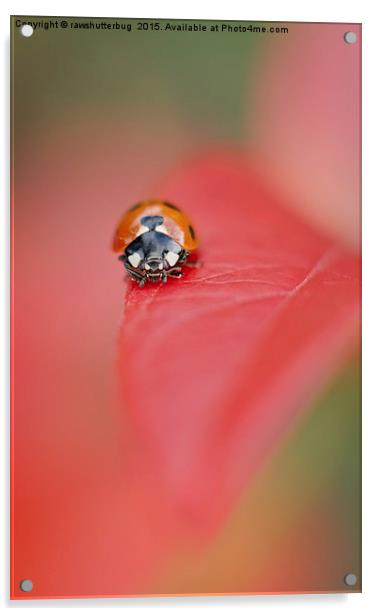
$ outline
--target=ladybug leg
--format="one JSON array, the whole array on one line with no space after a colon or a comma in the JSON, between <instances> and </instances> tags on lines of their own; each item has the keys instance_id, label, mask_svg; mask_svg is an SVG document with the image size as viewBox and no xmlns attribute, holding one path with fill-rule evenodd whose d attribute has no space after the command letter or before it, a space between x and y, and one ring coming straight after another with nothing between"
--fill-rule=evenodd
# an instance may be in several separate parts
<instances>
[{"instance_id":1,"label":"ladybug leg","mask_svg":"<svg viewBox=\"0 0 378 616\"><path fill-rule=\"evenodd\" d=\"M167 271L167 275L171 277L177 278L181 278L183 275L183 274L180 267L176 267Z\"/></svg>"},{"instance_id":2,"label":"ladybug leg","mask_svg":"<svg viewBox=\"0 0 378 616\"><path fill-rule=\"evenodd\" d=\"M141 288L145 285L146 279L146 278L134 272L130 272L130 271L128 272L131 278L137 282L140 288Z\"/></svg>"},{"instance_id":3,"label":"ladybug leg","mask_svg":"<svg viewBox=\"0 0 378 616\"><path fill-rule=\"evenodd\" d=\"M181 254L178 262L181 264L185 264L187 259L190 254L188 251L184 250L183 250Z\"/></svg>"},{"instance_id":4,"label":"ladybug leg","mask_svg":"<svg viewBox=\"0 0 378 616\"><path fill-rule=\"evenodd\" d=\"M143 288L145 284L146 280L146 278L138 275L134 273L128 272L130 277L131 278L136 282L137 282L140 288Z\"/></svg>"},{"instance_id":5,"label":"ladybug leg","mask_svg":"<svg viewBox=\"0 0 378 616\"><path fill-rule=\"evenodd\" d=\"M143 287L146 281L146 278L142 276L140 276L136 273L129 270L127 270L128 274L132 280L133 279L136 283L137 282L141 288Z\"/></svg>"},{"instance_id":6,"label":"ladybug leg","mask_svg":"<svg viewBox=\"0 0 378 616\"><path fill-rule=\"evenodd\" d=\"M128 274L132 279L138 283L141 288L143 287L146 281L146 278L134 270L129 267L128 267L127 263L126 258L122 259L123 258L119 257L120 260L123 260L124 264L124 266Z\"/></svg>"},{"instance_id":7,"label":"ladybug leg","mask_svg":"<svg viewBox=\"0 0 378 616\"><path fill-rule=\"evenodd\" d=\"M183 264L187 267L198 268L202 266L203 262L198 259L198 255L194 252L190 253L189 251L184 251L184 252L179 261L179 262Z\"/></svg>"}]
</instances>

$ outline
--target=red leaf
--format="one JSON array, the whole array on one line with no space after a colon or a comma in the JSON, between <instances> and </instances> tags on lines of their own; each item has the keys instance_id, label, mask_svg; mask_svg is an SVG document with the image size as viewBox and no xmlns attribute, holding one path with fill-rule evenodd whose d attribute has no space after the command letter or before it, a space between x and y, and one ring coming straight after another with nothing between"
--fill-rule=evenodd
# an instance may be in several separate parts
<instances>
[{"instance_id":1,"label":"red leaf","mask_svg":"<svg viewBox=\"0 0 378 616\"><path fill-rule=\"evenodd\" d=\"M184 279L142 289L130 283L126 291L124 319L120 339L120 370L126 413L132 417L154 463L154 470L165 483L176 508L181 511L184 520L216 524L228 510L267 453L290 428L299 412L303 412L324 383L338 367L358 334L359 278L359 258L309 226L261 185L242 156L225 152L191 164L166 182L157 195L179 205L192 217L201 240L203 268L187 271Z\"/></svg>"}]
</instances>

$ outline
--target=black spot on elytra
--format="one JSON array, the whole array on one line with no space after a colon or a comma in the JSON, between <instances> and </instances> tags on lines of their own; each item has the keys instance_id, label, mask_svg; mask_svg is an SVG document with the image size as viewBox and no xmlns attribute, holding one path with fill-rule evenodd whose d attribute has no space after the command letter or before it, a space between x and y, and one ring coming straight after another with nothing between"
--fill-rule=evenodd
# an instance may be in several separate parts
<instances>
[{"instance_id":1,"label":"black spot on elytra","mask_svg":"<svg viewBox=\"0 0 378 616\"><path fill-rule=\"evenodd\" d=\"M128 211L130 212L135 210L141 206L141 203L140 202L136 204L130 208L129 209Z\"/></svg>"},{"instance_id":2,"label":"black spot on elytra","mask_svg":"<svg viewBox=\"0 0 378 616\"><path fill-rule=\"evenodd\" d=\"M189 231L191 236L194 241L195 238L195 232L192 226L193 225L189 225Z\"/></svg>"},{"instance_id":3,"label":"black spot on elytra","mask_svg":"<svg viewBox=\"0 0 378 616\"><path fill-rule=\"evenodd\" d=\"M174 205L168 202L163 202L164 205L168 207L177 211L180 211L180 207L179 209L176 205Z\"/></svg>"}]
</instances>

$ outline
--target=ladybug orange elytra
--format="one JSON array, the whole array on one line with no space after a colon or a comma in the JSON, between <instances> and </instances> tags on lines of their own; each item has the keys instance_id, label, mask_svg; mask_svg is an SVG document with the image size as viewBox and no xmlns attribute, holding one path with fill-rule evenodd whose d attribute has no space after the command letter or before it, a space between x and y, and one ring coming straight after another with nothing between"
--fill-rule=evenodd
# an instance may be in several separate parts
<instances>
[{"instance_id":1,"label":"ladybug orange elytra","mask_svg":"<svg viewBox=\"0 0 378 616\"><path fill-rule=\"evenodd\" d=\"M121 219L116 230L113 242L113 251L123 253L119 258L123 263L128 275L142 287L147 281L156 282L161 281L165 283L168 277L180 278L182 274L182 266L194 264L196 257L195 252L198 245L196 234L188 217L177 206L167 202L158 200L148 200L139 203L130 208Z\"/></svg>"}]
</instances>

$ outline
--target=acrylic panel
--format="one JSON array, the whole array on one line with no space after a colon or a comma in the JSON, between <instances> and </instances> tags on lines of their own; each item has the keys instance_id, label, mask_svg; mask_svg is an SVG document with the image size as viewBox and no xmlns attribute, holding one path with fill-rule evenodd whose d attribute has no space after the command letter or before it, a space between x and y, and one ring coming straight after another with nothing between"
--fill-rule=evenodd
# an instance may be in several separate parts
<instances>
[{"instance_id":1,"label":"acrylic panel","mask_svg":"<svg viewBox=\"0 0 378 616\"><path fill-rule=\"evenodd\" d=\"M166 595L361 592L360 197L360 24L192 21L145 19L13 16L11 20L12 164L11 598L16 599Z\"/></svg>"}]
</instances>

